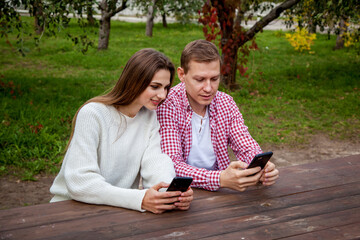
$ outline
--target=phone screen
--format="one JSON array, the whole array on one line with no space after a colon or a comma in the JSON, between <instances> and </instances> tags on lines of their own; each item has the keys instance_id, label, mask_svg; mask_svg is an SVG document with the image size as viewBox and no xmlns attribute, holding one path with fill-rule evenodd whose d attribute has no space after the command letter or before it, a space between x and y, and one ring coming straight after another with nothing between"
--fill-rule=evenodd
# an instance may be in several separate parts
<instances>
[{"instance_id":1,"label":"phone screen","mask_svg":"<svg viewBox=\"0 0 360 240\"><path fill-rule=\"evenodd\" d=\"M167 190L168 191L179 191L183 192L187 191L187 190L191 184L193 179L190 177L175 177L172 181L170 185Z\"/></svg>"},{"instance_id":2,"label":"phone screen","mask_svg":"<svg viewBox=\"0 0 360 240\"><path fill-rule=\"evenodd\" d=\"M266 153L257 154L253 159L249 165L248 168L253 168L259 166L263 169L273 154L273 152L264 152Z\"/></svg>"}]
</instances>

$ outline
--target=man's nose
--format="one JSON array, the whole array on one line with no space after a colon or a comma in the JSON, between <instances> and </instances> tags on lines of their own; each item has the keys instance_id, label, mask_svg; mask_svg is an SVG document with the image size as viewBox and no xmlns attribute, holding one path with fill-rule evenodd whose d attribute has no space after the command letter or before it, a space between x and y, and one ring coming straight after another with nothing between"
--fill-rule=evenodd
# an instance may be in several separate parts
<instances>
[{"instance_id":1,"label":"man's nose","mask_svg":"<svg viewBox=\"0 0 360 240\"><path fill-rule=\"evenodd\" d=\"M210 80L206 80L205 82L204 80L204 86L203 87L204 91L209 92L210 92L212 87L211 84Z\"/></svg>"}]
</instances>

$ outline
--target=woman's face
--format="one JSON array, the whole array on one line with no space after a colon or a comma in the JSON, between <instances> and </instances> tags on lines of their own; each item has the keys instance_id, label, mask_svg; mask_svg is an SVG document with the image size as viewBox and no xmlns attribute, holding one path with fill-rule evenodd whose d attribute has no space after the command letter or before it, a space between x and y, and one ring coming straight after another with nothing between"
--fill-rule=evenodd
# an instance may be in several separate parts
<instances>
[{"instance_id":1,"label":"woman's face","mask_svg":"<svg viewBox=\"0 0 360 240\"><path fill-rule=\"evenodd\" d=\"M157 71L153 77L148 87L139 96L135 101L138 104L145 107L150 110L155 110L160 103L166 98L168 90L169 90L170 86L170 78L171 76L169 71L167 70L162 69L158 71Z\"/></svg>"}]
</instances>

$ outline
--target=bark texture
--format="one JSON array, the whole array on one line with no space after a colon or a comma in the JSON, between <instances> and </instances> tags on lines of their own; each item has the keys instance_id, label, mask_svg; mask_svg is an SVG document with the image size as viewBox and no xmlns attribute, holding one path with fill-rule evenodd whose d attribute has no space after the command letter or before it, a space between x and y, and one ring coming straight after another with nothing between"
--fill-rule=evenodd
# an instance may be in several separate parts
<instances>
[{"instance_id":1,"label":"bark texture","mask_svg":"<svg viewBox=\"0 0 360 240\"><path fill-rule=\"evenodd\" d=\"M224 65L222 68L222 79L225 85L229 88L237 88L236 79L236 75L238 55L238 49L244 45L247 42L253 39L256 33L260 31L273 20L278 18L282 12L290 8L300 2L300 0L289 0L285 1L273 9L264 17L257 22L247 31L241 27L241 22L244 21L244 13L248 10L244 9L240 9L237 14L235 14L236 6L231 2L224 0L220 1L216 0L211 0L212 6L217 6L218 18L222 33L221 39L222 57Z\"/></svg>"},{"instance_id":2,"label":"bark texture","mask_svg":"<svg viewBox=\"0 0 360 240\"><path fill-rule=\"evenodd\" d=\"M39 35L44 31L44 19L45 21L43 14L43 6L41 2L41 0L36 0L35 2L34 0L33 11L34 21L35 29L35 33Z\"/></svg>"},{"instance_id":3,"label":"bark texture","mask_svg":"<svg viewBox=\"0 0 360 240\"><path fill-rule=\"evenodd\" d=\"M148 9L146 25L146 36L152 37L154 21L154 15L156 0L152 0L152 5L151 3Z\"/></svg>"},{"instance_id":4,"label":"bark texture","mask_svg":"<svg viewBox=\"0 0 360 240\"><path fill-rule=\"evenodd\" d=\"M341 18L340 22L339 23L339 34L337 36L336 43L333 49L336 50L338 50L344 48L344 42L343 37L342 37L344 33L348 30L346 25L345 22L344 18Z\"/></svg>"},{"instance_id":5,"label":"bark texture","mask_svg":"<svg viewBox=\"0 0 360 240\"><path fill-rule=\"evenodd\" d=\"M118 1L116 0L111 0L113 1L107 0L102 0L100 4L99 3L99 7L101 11L101 16L99 29L99 33L98 50L105 50L108 48L110 35L110 31L111 17L112 17L119 12L123 10L127 7L126 2L127 4L127 0L123 0L121 6L117 7L116 6L116 5Z\"/></svg>"}]
</instances>

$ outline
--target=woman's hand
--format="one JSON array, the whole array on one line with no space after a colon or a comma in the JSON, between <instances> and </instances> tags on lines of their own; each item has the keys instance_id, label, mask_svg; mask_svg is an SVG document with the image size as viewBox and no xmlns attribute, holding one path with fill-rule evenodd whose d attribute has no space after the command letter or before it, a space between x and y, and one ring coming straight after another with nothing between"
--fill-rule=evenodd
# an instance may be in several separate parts
<instances>
[{"instance_id":1,"label":"woman's hand","mask_svg":"<svg viewBox=\"0 0 360 240\"><path fill-rule=\"evenodd\" d=\"M261 181L263 185L268 186L272 185L277 181L275 181L279 176L279 171L276 169L275 164L269 161L265 167L263 172L260 178L260 183Z\"/></svg>"},{"instance_id":2,"label":"woman's hand","mask_svg":"<svg viewBox=\"0 0 360 240\"><path fill-rule=\"evenodd\" d=\"M193 199L193 190L189 187L186 192L181 193L181 196L179 198L179 202L176 202L174 203L177 209L182 210L188 210L190 207L191 202Z\"/></svg>"},{"instance_id":3,"label":"woman's hand","mask_svg":"<svg viewBox=\"0 0 360 240\"><path fill-rule=\"evenodd\" d=\"M183 194L179 191L159 192L159 189L164 188L166 188L170 185L163 182L160 183L152 187L147 190L143 199L141 208L148 211L158 214L162 213L167 210L171 210L177 208L176 204L174 203L180 201L181 205L180 207L183 208L182 204L186 207L186 203L188 202L190 195L181 196ZM192 189L191 192L191 198L190 202L192 199ZM184 198L181 202L180 198ZM186 193L190 191L188 189L188 191Z\"/></svg>"}]
</instances>

